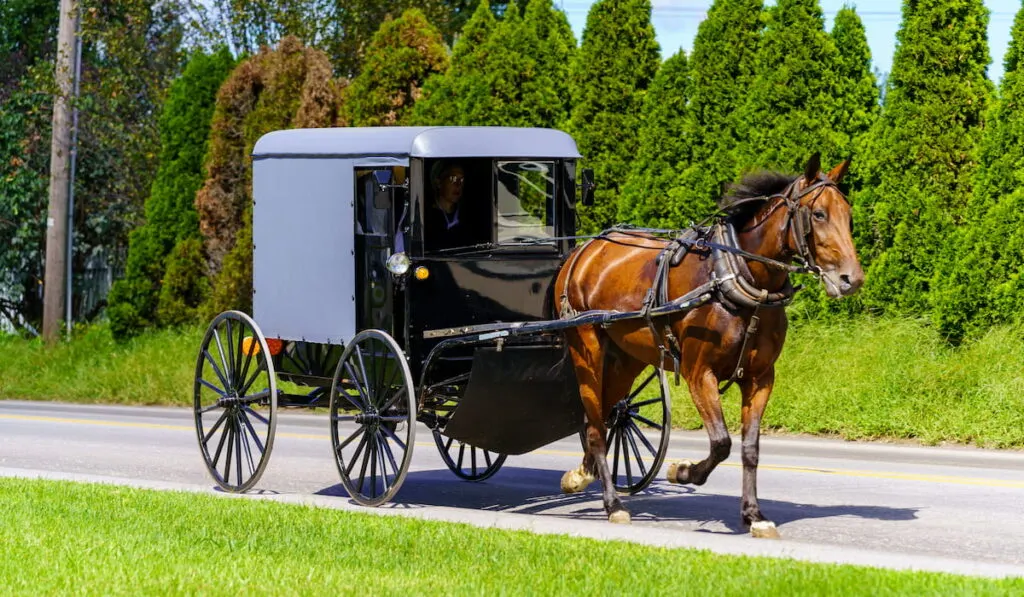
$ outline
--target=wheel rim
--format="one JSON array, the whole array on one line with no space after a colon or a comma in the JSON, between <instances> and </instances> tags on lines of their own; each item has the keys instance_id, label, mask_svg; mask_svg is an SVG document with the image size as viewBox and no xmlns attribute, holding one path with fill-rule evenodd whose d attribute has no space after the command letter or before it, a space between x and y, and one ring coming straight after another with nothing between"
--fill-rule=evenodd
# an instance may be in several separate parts
<instances>
[{"instance_id":1,"label":"wheel rim","mask_svg":"<svg viewBox=\"0 0 1024 597\"><path fill-rule=\"evenodd\" d=\"M254 321L242 312L230 311L218 315L207 330L197 360L194 383L194 415L199 445L208 470L219 487L232 492L244 492L256 484L265 469L272 449L276 426L277 392L273 363L267 357L269 351L265 338Z\"/></svg>"},{"instance_id":2,"label":"wheel rim","mask_svg":"<svg viewBox=\"0 0 1024 597\"><path fill-rule=\"evenodd\" d=\"M656 369L633 388L628 396L615 405L606 423L608 428L607 445L610 469L616 491L633 494L646 488L658 474L667 450L671 427L670 410L670 397L664 371ZM654 379L658 380L656 390L661 395L651 395L644 392Z\"/></svg>"},{"instance_id":3,"label":"wheel rim","mask_svg":"<svg viewBox=\"0 0 1024 597\"><path fill-rule=\"evenodd\" d=\"M435 443L447 467L458 477L470 481L483 481L494 475L502 466L508 455L488 451L462 442L446 436L437 430L433 430Z\"/></svg>"},{"instance_id":4,"label":"wheel rim","mask_svg":"<svg viewBox=\"0 0 1024 597\"><path fill-rule=\"evenodd\" d=\"M415 400L409 367L397 343L386 333L375 330L368 330L358 334L346 348L337 366L332 387L330 405L332 448L343 485L356 503L373 506L387 502L395 495L403 482L411 460L415 439Z\"/></svg>"}]
</instances>

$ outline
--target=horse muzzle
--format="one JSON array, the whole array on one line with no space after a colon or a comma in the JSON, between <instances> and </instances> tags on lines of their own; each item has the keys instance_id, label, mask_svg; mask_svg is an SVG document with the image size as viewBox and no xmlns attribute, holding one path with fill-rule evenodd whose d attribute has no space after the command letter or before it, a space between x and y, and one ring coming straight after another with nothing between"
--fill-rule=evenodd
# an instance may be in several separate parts
<instances>
[{"instance_id":1,"label":"horse muzzle","mask_svg":"<svg viewBox=\"0 0 1024 597\"><path fill-rule=\"evenodd\" d=\"M863 271L859 266L846 271L842 271L838 269L822 272L821 276L824 283L827 295L832 298L839 298L851 295L857 292L862 286L864 282L864 276Z\"/></svg>"}]
</instances>

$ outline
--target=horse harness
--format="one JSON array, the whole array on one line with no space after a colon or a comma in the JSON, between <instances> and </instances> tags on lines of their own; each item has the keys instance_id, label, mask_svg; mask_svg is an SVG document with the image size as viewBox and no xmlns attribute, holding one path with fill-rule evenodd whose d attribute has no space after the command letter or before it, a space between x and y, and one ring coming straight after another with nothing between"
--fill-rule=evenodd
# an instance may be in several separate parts
<instances>
[{"instance_id":1,"label":"horse harness","mask_svg":"<svg viewBox=\"0 0 1024 597\"><path fill-rule=\"evenodd\" d=\"M782 192L773 195L747 198L733 204L733 208L748 203L781 199L777 206L785 205L789 213L783 233L788 233L791 227L799 266L747 252L740 248L736 230L731 221L721 216L711 227L692 226L669 240L656 257L657 269L651 286L645 295L640 312L659 347L662 364L667 356L672 359L676 385L678 385L682 346L671 330L670 320L666 317L660 331L651 313L653 309L668 303L668 275L671 267L677 266L692 250L713 256L712 280L678 298L676 302L685 302L710 290L716 293L718 300L732 310L754 309L741 342L739 359L733 373L720 390L722 394L736 381L743 378L746 348L758 330L759 320L758 313L761 308L782 308L791 303L795 294L801 287L792 285L788 277L782 289L773 293L756 287L746 261L757 261L769 267L792 273L809 273L820 277L821 271L815 262L810 242L812 233L811 212L813 205L827 187L838 187L828 176L820 174L814 183L795 193L795 186L799 178L788 185ZM617 227L605 231L579 248L569 265L568 281L579 258L593 240L606 237L612 232L634 235L652 232L646 229ZM568 303L568 282L560 298L560 316L564 318L576 315L577 311ZM806 205L801 200L812 193L816 193Z\"/></svg>"}]
</instances>

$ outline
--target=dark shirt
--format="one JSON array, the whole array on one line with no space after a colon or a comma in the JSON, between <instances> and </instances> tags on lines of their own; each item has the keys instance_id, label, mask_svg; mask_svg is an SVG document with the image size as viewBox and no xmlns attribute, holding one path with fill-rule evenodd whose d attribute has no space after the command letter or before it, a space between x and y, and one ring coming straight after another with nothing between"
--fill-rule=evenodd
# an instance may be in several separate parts
<instances>
[{"instance_id":1,"label":"dark shirt","mask_svg":"<svg viewBox=\"0 0 1024 597\"><path fill-rule=\"evenodd\" d=\"M451 215L446 213L435 204L427 208L425 216L425 250L432 251L468 245L467 240L466 228L460 220L460 210L458 206Z\"/></svg>"}]
</instances>

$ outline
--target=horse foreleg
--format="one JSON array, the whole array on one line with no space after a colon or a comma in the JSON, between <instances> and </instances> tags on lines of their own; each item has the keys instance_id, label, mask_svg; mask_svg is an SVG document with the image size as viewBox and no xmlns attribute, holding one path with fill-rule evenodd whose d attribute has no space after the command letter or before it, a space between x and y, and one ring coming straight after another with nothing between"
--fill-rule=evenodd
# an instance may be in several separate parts
<instances>
[{"instance_id":1,"label":"horse foreleg","mask_svg":"<svg viewBox=\"0 0 1024 597\"><path fill-rule=\"evenodd\" d=\"M575 493L583 491L595 480L598 473L588 437L590 414L599 408L602 369L600 365L604 357L601 342L592 328L581 327L566 331L566 338L570 356L572 360L579 385L579 391L585 414L583 433L584 456L581 465L575 469L568 471L562 476L560 485L562 493Z\"/></svg>"},{"instance_id":2,"label":"horse foreleg","mask_svg":"<svg viewBox=\"0 0 1024 597\"><path fill-rule=\"evenodd\" d=\"M774 385L774 368L770 367L761 374L741 384L742 398L742 457L743 473L741 507L741 523L750 528L752 536L766 538L778 538L779 534L774 524L763 516L758 503L756 478L759 459L759 440L761 420Z\"/></svg>"},{"instance_id":3,"label":"horse foreleg","mask_svg":"<svg viewBox=\"0 0 1024 597\"><path fill-rule=\"evenodd\" d=\"M673 483L703 485L712 471L723 461L727 459L731 451L731 440L724 420L718 388L718 380L711 371L706 371L690 382L690 393L709 437L710 448L708 457L695 464L688 460L671 463L667 470L667 480Z\"/></svg>"}]
</instances>

